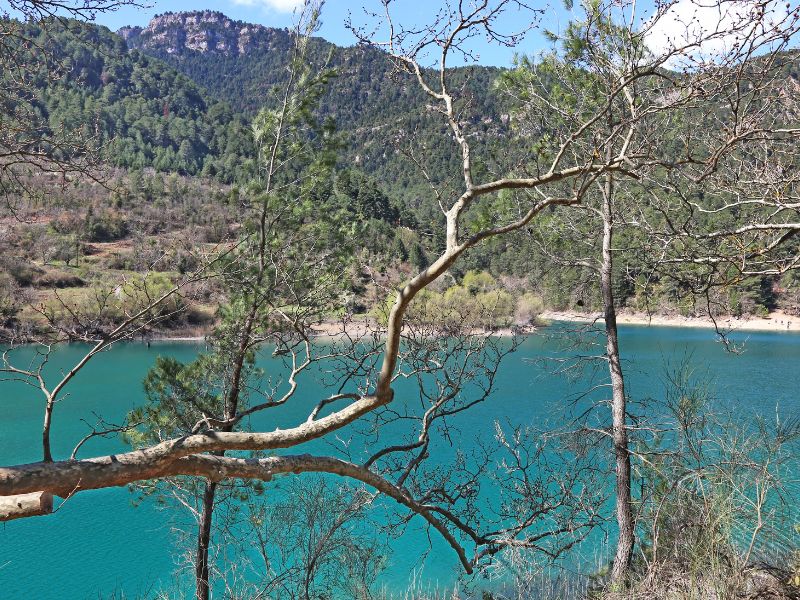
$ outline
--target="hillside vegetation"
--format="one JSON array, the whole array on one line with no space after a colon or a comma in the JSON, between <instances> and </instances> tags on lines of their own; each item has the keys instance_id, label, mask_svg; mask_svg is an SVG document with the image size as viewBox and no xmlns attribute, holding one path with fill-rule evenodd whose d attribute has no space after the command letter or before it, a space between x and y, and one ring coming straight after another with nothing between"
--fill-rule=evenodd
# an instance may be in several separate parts
<instances>
[{"instance_id":1,"label":"hillside vegetation","mask_svg":"<svg viewBox=\"0 0 800 600\"><path fill-rule=\"evenodd\" d=\"M70 20L49 28L47 37L31 24L27 34L49 46L62 63L62 76L36 78L29 95L15 100L37 114L45 128L76 132L93 143L110 171L99 180L30 177L13 200L13 211L2 220L4 257L0 263L0 315L6 328L35 323L63 299L86 303L120 275L157 271L168 281L196 265L202 252L231 238L242 223L248 183L254 176L255 151L250 124L258 109L278 102L272 91L284 84L293 44L289 32L229 20L219 12L163 14L145 28L124 28L118 35L102 27ZM339 48L319 38L313 38L313 62L330 66L333 76L321 102L322 116L337 133L337 169L319 200L346 217L364 241L357 262L370 268L353 267L348 308L357 313L373 313L382 303L381 285L401 281L442 247L442 216L431 192L431 184L447 193L451 184L442 175L459 171L449 133L431 109L419 88L395 70L390 60L376 48ZM454 267L451 294L460 293L463 277L481 274L495 282L488 287L509 296L489 311L493 326L533 323L532 308L595 310L600 299L580 268L558 268L535 250L548 241L548 218L535 227L486 243ZM455 69L455 81L468 92L458 109L462 120L469 124L474 146L487 151L495 164L477 164L478 171L501 173L514 168L520 157L511 156L513 114L497 83L504 70L479 66ZM672 280L647 279L642 255L622 252L615 263L616 298L621 308L690 315L697 310L690 288ZM750 277L719 293L717 301L734 315L763 315L778 308L798 315L800 294L795 275ZM192 292L186 317L166 325L195 330L214 318L215 291L209 288ZM798 61L789 55L784 66L786 85L797 87ZM425 164L417 164L414 147L425 149Z\"/></svg>"}]
</instances>

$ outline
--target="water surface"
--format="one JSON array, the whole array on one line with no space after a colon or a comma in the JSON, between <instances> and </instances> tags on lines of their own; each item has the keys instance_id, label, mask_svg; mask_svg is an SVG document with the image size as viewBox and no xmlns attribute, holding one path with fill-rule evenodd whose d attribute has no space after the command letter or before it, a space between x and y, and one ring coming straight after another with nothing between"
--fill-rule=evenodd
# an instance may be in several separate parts
<instances>
[{"instance_id":1,"label":"water surface","mask_svg":"<svg viewBox=\"0 0 800 600\"><path fill-rule=\"evenodd\" d=\"M83 492L63 503L54 515L0 524L0 591L3 598L95 598L124 593L127 597L146 596L172 585L176 566L172 515L147 502L134 507L132 494L125 488ZM800 418L797 392L800 387L800 334L776 332L750 333L737 339L748 340L742 355L727 354L709 329L627 326L620 329L630 396L642 399L662 394L665 363L676 363L688 356L694 366L711 374L716 406L745 418L759 415L772 419ZM149 347L142 344L122 344L94 359L69 386L69 393L56 407L53 430L53 455L67 458L76 443L88 430L83 418L93 424L94 412L110 422L121 422L130 409L143 402L141 381L159 353L189 361L203 346L190 343L154 343ZM550 374L552 363L538 361L557 352L557 344L535 335L503 363L492 399L461 415L457 423L459 434L455 446L441 445L441 452L469 451L478 439L492 439L495 419L522 424L558 424L565 416L564 400L589 384ZM0 402L3 416L0 425L0 465L39 461L42 400L34 389L18 383L0 382ZM416 558L421 536L413 532L393 543L392 566L382 580L390 588L403 589L413 569L422 569L422 579L434 585L451 585L458 573L456 557L438 540L423 565ZM270 428L291 423L321 396L321 388L313 382L303 388L308 397L298 399L299 408L257 418L254 427ZM60 348L51 359L50 375L74 363L86 348L73 345ZM93 439L81 456L105 454L126 449L119 439Z\"/></svg>"}]
</instances>

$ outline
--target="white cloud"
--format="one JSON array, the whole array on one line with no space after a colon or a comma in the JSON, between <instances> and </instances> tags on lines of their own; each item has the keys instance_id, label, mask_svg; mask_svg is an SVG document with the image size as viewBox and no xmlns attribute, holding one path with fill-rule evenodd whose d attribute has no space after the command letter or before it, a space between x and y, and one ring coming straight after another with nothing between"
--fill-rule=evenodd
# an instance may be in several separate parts
<instances>
[{"instance_id":1,"label":"white cloud","mask_svg":"<svg viewBox=\"0 0 800 600\"><path fill-rule=\"evenodd\" d=\"M290 13L299 8L304 4L304 0L233 0L233 3L237 5L248 6L258 6L281 13Z\"/></svg>"},{"instance_id":2,"label":"white cloud","mask_svg":"<svg viewBox=\"0 0 800 600\"><path fill-rule=\"evenodd\" d=\"M656 56L666 56L686 47L686 53L673 55L666 63L671 67L689 66L693 61L712 61L732 52L745 40L758 40L760 44L766 42L774 29L788 22L789 7L785 2L754 0L675 0L669 4L669 8L657 17L652 17L644 26L647 45Z\"/></svg>"}]
</instances>

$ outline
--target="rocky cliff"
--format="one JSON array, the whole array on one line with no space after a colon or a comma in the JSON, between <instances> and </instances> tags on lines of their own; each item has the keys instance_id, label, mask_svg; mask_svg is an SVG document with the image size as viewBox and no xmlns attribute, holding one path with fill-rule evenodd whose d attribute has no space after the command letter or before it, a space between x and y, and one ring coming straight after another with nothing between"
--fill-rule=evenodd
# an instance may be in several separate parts
<instances>
[{"instance_id":1,"label":"rocky cliff","mask_svg":"<svg viewBox=\"0 0 800 600\"><path fill-rule=\"evenodd\" d=\"M268 50L277 40L288 37L286 30L274 29L258 25L235 21L216 11L177 12L168 12L154 17L146 27L124 27L117 32L126 40L129 47L146 51L164 51L168 54L180 56L189 53L212 53L229 56L244 55L256 48Z\"/></svg>"}]
</instances>

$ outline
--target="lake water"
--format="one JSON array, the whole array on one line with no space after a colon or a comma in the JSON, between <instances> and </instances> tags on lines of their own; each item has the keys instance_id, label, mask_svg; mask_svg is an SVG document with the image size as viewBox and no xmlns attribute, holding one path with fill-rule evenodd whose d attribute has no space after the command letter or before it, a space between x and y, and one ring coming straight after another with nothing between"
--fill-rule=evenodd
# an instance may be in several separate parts
<instances>
[{"instance_id":1,"label":"lake water","mask_svg":"<svg viewBox=\"0 0 800 600\"><path fill-rule=\"evenodd\" d=\"M170 514L149 503L133 506L133 495L125 488L80 493L63 504L54 515L0 523L0 597L48 599L146 596L172 585L177 562ZM660 395L665 362L686 357L713 376L713 393L720 408L749 417L759 415L771 418L800 418L800 333L748 333L744 354L727 354L709 330L681 328L622 326L621 339L628 377L628 393L636 399ZM189 361L203 347L188 343L155 343L150 346L124 343L97 357L73 382L69 394L57 405L53 428L54 456L64 458L87 429L81 418L93 420L92 412L119 423L130 410L143 401L141 382L158 353ZM539 334L524 342L520 350L506 359L500 372L493 398L458 418L458 445L468 451L478 438L492 439L495 419L507 419L520 424L558 423L564 413L564 399L586 385L549 374L549 369L535 360L554 354L554 344ZM16 383L0 382L0 464L31 462L40 459L41 399L34 390ZM437 541L423 565L416 558L420 537L413 532L394 542L391 566L383 580L390 589L403 590L412 570L422 571L422 579L431 585L450 586L458 574L455 555ZM117 439L97 439L90 442L82 456L118 452L126 447ZM51 360L53 369L72 364L85 348L65 345Z\"/></svg>"}]
</instances>

